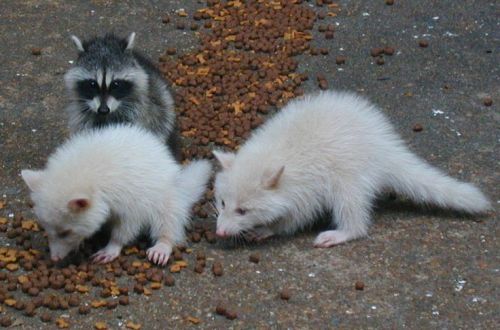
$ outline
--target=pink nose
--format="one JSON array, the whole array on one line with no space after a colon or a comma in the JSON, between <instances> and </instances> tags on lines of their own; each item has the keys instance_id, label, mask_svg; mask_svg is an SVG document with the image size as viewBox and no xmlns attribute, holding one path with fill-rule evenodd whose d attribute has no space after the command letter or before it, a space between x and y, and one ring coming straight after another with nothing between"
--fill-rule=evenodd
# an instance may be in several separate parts
<instances>
[{"instance_id":1,"label":"pink nose","mask_svg":"<svg viewBox=\"0 0 500 330\"><path fill-rule=\"evenodd\" d=\"M54 262L56 262L60 261L60 258L57 256L51 256L51 260Z\"/></svg>"},{"instance_id":2,"label":"pink nose","mask_svg":"<svg viewBox=\"0 0 500 330\"><path fill-rule=\"evenodd\" d=\"M220 237L226 237L227 235L227 233L222 229L217 229L216 231L216 235Z\"/></svg>"}]
</instances>

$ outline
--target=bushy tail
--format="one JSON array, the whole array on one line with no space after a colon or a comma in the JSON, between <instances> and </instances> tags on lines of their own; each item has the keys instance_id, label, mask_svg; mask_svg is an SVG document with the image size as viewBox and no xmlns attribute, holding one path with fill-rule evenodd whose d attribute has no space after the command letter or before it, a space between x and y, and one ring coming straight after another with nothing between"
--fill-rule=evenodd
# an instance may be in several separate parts
<instances>
[{"instance_id":1,"label":"bushy tail","mask_svg":"<svg viewBox=\"0 0 500 330\"><path fill-rule=\"evenodd\" d=\"M177 188L182 190L184 193L183 203L184 201L186 208L191 208L202 196L205 191L207 184L211 174L212 167L209 161L205 160L199 160L193 161L182 168L179 181L179 185Z\"/></svg>"},{"instance_id":2,"label":"bushy tail","mask_svg":"<svg viewBox=\"0 0 500 330\"><path fill-rule=\"evenodd\" d=\"M448 176L416 156L408 150L403 150L405 151L397 156L389 168L391 173L388 173L389 181L389 185L399 193L407 196L416 202L426 204L432 204L440 207L452 209L469 213L480 213L491 209L491 205L488 199L480 190L470 183L461 182Z\"/></svg>"}]
</instances>

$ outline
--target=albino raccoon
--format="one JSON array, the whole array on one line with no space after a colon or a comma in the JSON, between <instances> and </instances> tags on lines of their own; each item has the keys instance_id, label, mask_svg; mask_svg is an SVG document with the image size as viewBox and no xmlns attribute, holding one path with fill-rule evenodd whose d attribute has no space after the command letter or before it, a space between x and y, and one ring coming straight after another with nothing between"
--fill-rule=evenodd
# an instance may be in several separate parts
<instances>
[{"instance_id":1,"label":"albino raccoon","mask_svg":"<svg viewBox=\"0 0 500 330\"><path fill-rule=\"evenodd\" d=\"M123 246L131 242L143 229L147 229L155 245L147 251L148 259L159 264L166 264L173 246L182 242L185 237L184 227L188 222L192 205L202 196L211 171L211 164L207 161L195 161L184 167L176 162L160 139L150 132L136 126L118 125L94 130L89 130L75 135L58 149L49 158L45 169L36 171L24 170L20 173L31 190L31 197L38 220L48 235L51 258L55 261L60 260L100 229L104 223L111 219L112 223L111 239L106 247L96 253L93 258L97 262L109 262L118 256Z\"/></svg>"},{"instance_id":2,"label":"albino raccoon","mask_svg":"<svg viewBox=\"0 0 500 330\"><path fill-rule=\"evenodd\" d=\"M475 186L452 179L410 152L378 108L356 94L329 91L290 102L273 118L256 131L236 154L213 151L222 166L222 171L216 176L215 189L216 205L219 213L217 221L217 234L222 237L245 235L257 239L262 239L275 234L292 233L309 224L325 210L333 212L332 224L336 224L336 229L322 232L313 243L318 247L328 247L367 235L372 203L377 193L387 186L419 203L424 203L471 213L483 212L491 208L488 200Z\"/></svg>"},{"instance_id":3,"label":"albino raccoon","mask_svg":"<svg viewBox=\"0 0 500 330\"><path fill-rule=\"evenodd\" d=\"M126 40L110 34L83 42L74 35L72 39L78 50L78 57L74 66L65 75L66 87L70 97L70 102L66 109L69 116L69 127L72 133L85 129L95 128L118 123L130 123L137 124L158 135L166 142L177 158L178 151L178 133L176 127L173 99L167 87L167 83L153 63L133 48L136 33L132 33Z\"/></svg>"}]
</instances>

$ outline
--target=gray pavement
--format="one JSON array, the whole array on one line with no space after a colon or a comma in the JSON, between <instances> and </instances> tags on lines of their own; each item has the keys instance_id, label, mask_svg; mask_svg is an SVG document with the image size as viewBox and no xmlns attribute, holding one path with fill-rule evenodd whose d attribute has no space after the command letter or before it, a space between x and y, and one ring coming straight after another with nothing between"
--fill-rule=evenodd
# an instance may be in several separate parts
<instances>
[{"instance_id":1,"label":"gray pavement","mask_svg":"<svg viewBox=\"0 0 500 330\"><path fill-rule=\"evenodd\" d=\"M316 90L316 73L325 73L331 88L356 90L368 96L382 107L411 149L434 165L456 177L477 184L491 199L496 211L485 217L466 217L446 212L426 210L397 199L381 201L373 215L370 237L330 249L314 249L311 244L318 230L254 246L231 248L203 243L193 246L194 251L204 249L209 257L223 260L225 276L215 278L207 269L202 276L188 270L176 275L176 286L155 291L151 296L131 296L131 305L113 310L95 310L88 316L79 316L75 309L53 315L68 314L73 328L90 329L96 321L106 320L110 328L123 328L127 320L141 323L144 329L182 328L192 326L185 318L193 315L201 320L199 328L401 328L492 329L498 327L500 273L498 207L500 198L498 165L500 116L498 110L500 83L498 2L485 0L397 1L389 7L382 0L343 1L341 14L326 21L338 24L334 40L326 40L319 33L312 44L329 48L329 56L299 56L299 71L310 72L305 90ZM166 47L173 46L183 53L198 45L194 32L176 30L174 24L162 25L161 16L181 7L192 13L203 5L200 1L25 1L3 0L0 4L0 192L7 204L0 211L0 218L21 212L30 216L26 202L28 193L18 174L21 169L42 167L48 155L67 137L64 111L65 98L62 76L77 54L69 39L70 33L84 37L113 30L124 35L136 30L138 47L155 59ZM15 317L20 328L40 328L44 326L38 317L29 318L4 305L2 313ZM397 52L379 67L369 55L370 48L385 45L395 46ZM214 314L215 302L222 298L238 312L238 318L232 322ZM282 287L289 287L293 295L288 302L278 299ZM249 263L247 256L256 250L262 255L260 264ZM335 55L347 55L347 63L340 67L335 64ZM483 106L482 97L493 96L493 106ZM418 48L418 39L428 39L429 48ZM43 47L41 56L31 55L31 47ZM366 283L363 291L354 290L356 280ZM419 134L412 131L414 123L420 123L424 129ZM9 241L1 234L0 243L4 245Z\"/></svg>"}]
</instances>

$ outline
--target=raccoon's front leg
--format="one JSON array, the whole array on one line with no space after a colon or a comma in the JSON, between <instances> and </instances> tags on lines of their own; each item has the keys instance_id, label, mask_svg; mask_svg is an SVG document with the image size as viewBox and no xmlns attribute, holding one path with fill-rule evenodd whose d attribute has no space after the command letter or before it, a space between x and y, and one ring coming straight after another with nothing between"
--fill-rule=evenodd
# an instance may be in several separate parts
<instances>
[{"instance_id":1,"label":"raccoon's front leg","mask_svg":"<svg viewBox=\"0 0 500 330\"><path fill-rule=\"evenodd\" d=\"M128 227L121 224L124 222L130 224L134 224L133 220L129 219L123 219L121 223L117 222L112 229L110 241L108 243L105 247L97 252L91 257L93 262L102 264L110 262L117 258L120 254L123 246L131 242L139 232L140 228L135 226Z\"/></svg>"},{"instance_id":2,"label":"raccoon's front leg","mask_svg":"<svg viewBox=\"0 0 500 330\"><path fill-rule=\"evenodd\" d=\"M148 249L146 253L149 260L154 263L162 266L166 265L169 259L173 246L170 239L166 237L160 237L156 243L152 247Z\"/></svg>"},{"instance_id":3,"label":"raccoon's front leg","mask_svg":"<svg viewBox=\"0 0 500 330\"><path fill-rule=\"evenodd\" d=\"M337 225L337 230L330 230L320 233L317 237L314 242L315 247L325 248L340 244L366 235L368 230L368 226L370 221L370 216L371 198L366 189L350 189L336 192L332 199L336 203L332 206L333 210L333 214L332 225L335 221Z\"/></svg>"}]
</instances>

